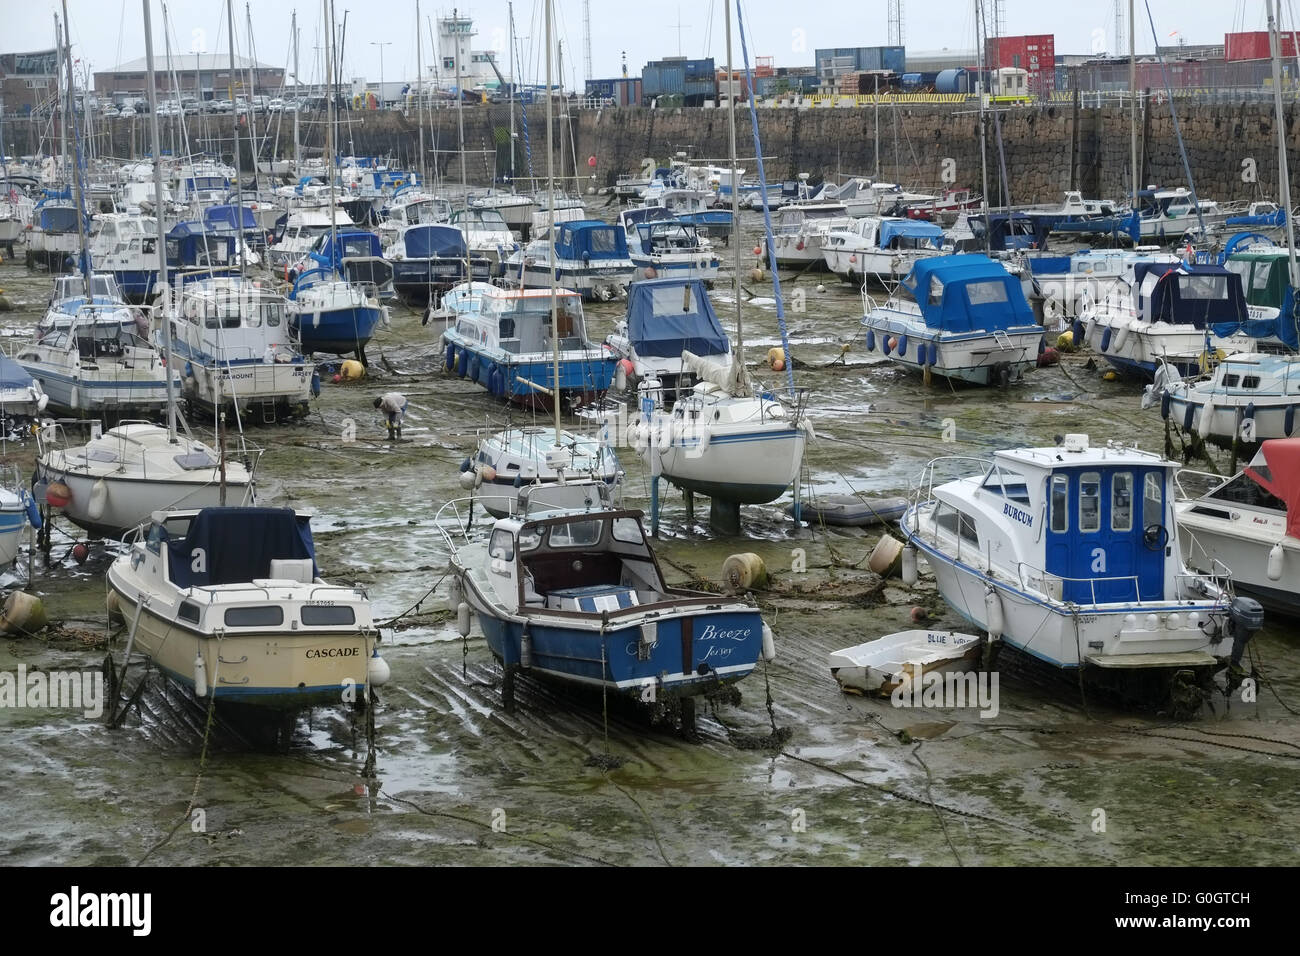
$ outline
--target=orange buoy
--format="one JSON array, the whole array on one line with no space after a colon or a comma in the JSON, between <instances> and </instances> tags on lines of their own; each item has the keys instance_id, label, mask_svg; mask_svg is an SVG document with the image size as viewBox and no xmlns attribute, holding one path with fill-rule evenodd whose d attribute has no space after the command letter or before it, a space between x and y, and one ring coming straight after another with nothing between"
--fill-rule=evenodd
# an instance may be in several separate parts
<instances>
[{"instance_id":1,"label":"orange buoy","mask_svg":"<svg viewBox=\"0 0 1300 956\"><path fill-rule=\"evenodd\" d=\"M753 250L753 254L756 256L761 256L761 247L756 245Z\"/></svg>"},{"instance_id":2,"label":"orange buoy","mask_svg":"<svg viewBox=\"0 0 1300 956\"><path fill-rule=\"evenodd\" d=\"M47 503L56 508L63 508L71 502L72 498L72 494L70 489L64 482L56 481L48 486L46 494Z\"/></svg>"}]
</instances>

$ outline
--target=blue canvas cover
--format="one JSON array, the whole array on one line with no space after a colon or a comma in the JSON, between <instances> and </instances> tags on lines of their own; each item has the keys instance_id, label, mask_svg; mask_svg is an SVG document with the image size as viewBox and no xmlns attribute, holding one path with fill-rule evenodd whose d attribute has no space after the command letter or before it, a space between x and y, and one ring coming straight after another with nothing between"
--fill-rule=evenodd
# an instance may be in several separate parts
<instances>
[{"instance_id":1,"label":"blue canvas cover","mask_svg":"<svg viewBox=\"0 0 1300 956\"><path fill-rule=\"evenodd\" d=\"M1286 210L1280 208L1268 215L1248 215L1229 217L1225 219L1225 225L1232 226L1286 226Z\"/></svg>"},{"instance_id":2,"label":"blue canvas cover","mask_svg":"<svg viewBox=\"0 0 1300 956\"><path fill-rule=\"evenodd\" d=\"M219 231L234 230L238 208L242 213L243 230L260 231L252 209L247 205L237 206L232 204L211 206L204 209L204 225L210 229Z\"/></svg>"},{"instance_id":3,"label":"blue canvas cover","mask_svg":"<svg viewBox=\"0 0 1300 956\"><path fill-rule=\"evenodd\" d=\"M403 234L406 249L405 254L408 259L433 258L464 258L467 254L466 240L462 231L454 226L439 224L409 226Z\"/></svg>"},{"instance_id":4,"label":"blue canvas cover","mask_svg":"<svg viewBox=\"0 0 1300 956\"><path fill-rule=\"evenodd\" d=\"M941 248L944 235L943 229L933 223L917 220L887 220L881 223L878 245L883 249L891 248L891 242L897 237L915 240L929 240L935 248Z\"/></svg>"},{"instance_id":5,"label":"blue canvas cover","mask_svg":"<svg viewBox=\"0 0 1300 956\"><path fill-rule=\"evenodd\" d=\"M0 388L11 389L24 389L30 387L33 383L33 377L14 361L0 352Z\"/></svg>"},{"instance_id":6,"label":"blue canvas cover","mask_svg":"<svg viewBox=\"0 0 1300 956\"><path fill-rule=\"evenodd\" d=\"M1150 317L1155 321L1163 321L1173 324L1189 324L1198 329L1213 325L1216 330L1226 327L1228 335L1248 322L1248 311L1240 276L1219 265L1184 265L1165 272L1150 293ZM1134 269L1140 280L1150 269L1143 270L1140 264Z\"/></svg>"},{"instance_id":7,"label":"blue canvas cover","mask_svg":"<svg viewBox=\"0 0 1300 956\"><path fill-rule=\"evenodd\" d=\"M307 516L300 516L290 509L228 507L203 509L194 517L184 538L168 541L169 557L169 573L173 583L182 588L247 583L255 579L269 578L271 559L312 559L315 576L314 546ZM204 571L195 571L195 549L202 549Z\"/></svg>"},{"instance_id":8,"label":"blue canvas cover","mask_svg":"<svg viewBox=\"0 0 1300 956\"><path fill-rule=\"evenodd\" d=\"M713 310L703 282L699 279L666 278L635 282L629 287L628 321L629 340L639 356L676 358L685 350L700 355L724 355L730 352L730 343Z\"/></svg>"},{"instance_id":9,"label":"blue canvas cover","mask_svg":"<svg viewBox=\"0 0 1300 956\"><path fill-rule=\"evenodd\" d=\"M918 260L902 283L918 303L928 328L954 333L1001 330L1035 324L1033 313L1025 297L1019 280L1009 274L1003 266L983 255L972 254L932 257Z\"/></svg>"},{"instance_id":10,"label":"blue canvas cover","mask_svg":"<svg viewBox=\"0 0 1300 956\"><path fill-rule=\"evenodd\" d=\"M574 260L581 259L628 259L628 252L624 231L612 225L596 220L584 220L559 224L555 245L557 258Z\"/></svg>"},{"instance_id":11,"label":"blue canvas cover","mask_svg":"<svg viewBox=\"0 0 1300 956\"><path fill-rule=\"evenodd\" d=\"M382 257L382 247L377 234L355 229L343 229L334 234L327 234L321 250L310 254L312 260L324 266L335 269L339 268L344 258Z\"/></svg>"}]
</instances>

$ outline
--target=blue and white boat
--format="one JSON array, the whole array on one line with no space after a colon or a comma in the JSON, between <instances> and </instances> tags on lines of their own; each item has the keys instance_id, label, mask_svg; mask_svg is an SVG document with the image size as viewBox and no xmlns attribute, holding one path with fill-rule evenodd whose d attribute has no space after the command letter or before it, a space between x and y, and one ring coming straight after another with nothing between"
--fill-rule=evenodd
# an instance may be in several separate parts
<instances>
[{"instance_id":1,"label":"blue and white boat","mask_svg":"<svg viewBox=\"0 0 1300 956\"><path fill-rule=\"evenodd\" d=\"M922 258L914 263L911 272L881 306L863 292L867 351L876 352L913 371L979 385L1005 385L1022 380L1025 371L1036 364L1043 334L1026 299L1019 279L1011 275L1001 263L982 255L971 254Z\"/></svg>"},{"instance_id":2,"label":"blue and white boat","mask_svg":"<svg viewBox=\"0 0 1300 956\"><path fill-rule=\"evenodd\" d=\"M681 392L689 391L700 380L682 354L689 353L726 364L731 361L731 343L718 319L701 278L669 277L635 282L629 289L627 313L606 340L606 345L622 363L630 363L621 377L627 387L650 378L658 380L670 405Z\"/></svg>"},{"instance_id":3,"label":"blue and white boat","mask_svg":"<svg viewBox=\"0 0 1300 956\"><path fill-rule=\"evenodd\" d=\"M680 188L656 188L653 184L643 197L643 207L666 209L673 218L695 225L701 235L719 238L728 243L734 227L731 210L710 208L715 197L713 193L702 189Z\"/></svg>"},{"instance_id":4,"label":"blue and white boat","mask_svg":"<svg viewBox=\"0 0 1300 956\"><path fill-rule=\"evenodd\" d=\"M1139 263L1155 263L1176 264L1181 260L1175 254L1161 251L1153 245L1131 249L1084 249L1065 255L1044 254L1026 257L1035 291L1042 299L1044 325L1055 328L1062 319L1075 319L1087 313L1099 302L1116 293L1127 293L1134 280L1134 267Z\"/></svg>"},{"instance_id":5,"label":"blue and white boat","mask_svg":"<svg viewBox=\"0 0 1300 956\"><path fill-rule=\"evenodd\" d=\"M491 278L491 265L485 258L470 256L465 235L458 227L448 224L429 223L409 226L403 230L396 241L384 251L384 256L392 264L394 288L401 298L414 305L426 305L438 302L443 293L457 284L471 279L486 281Z\"/></svg>"},{"instance_id":6,"label":"blue and white boat","mask_svg":"<svg viewBox=\"0 0 1300 956\"><path fill-rule=\"evenodd\" d=\"M636 276L648 278L675 276L695 276L711 284L717 278L720 262L707 240L701 237L699 228L692 222L674 217L672 213L657 207L638 207L620 212L619 221L626 234L630 258L636 269Z\"/></svg>"},{"instance_id":7,"label":"blue and white boat","mask_svg":"<svg viewBox=\"0 0 1300 956\"><path fill-rule=\"evenodd\" d=\"M15 562L21 547L28 537L27 528L29 524L35 529L41 529L42 521L38 508L25 488L15 491L0 487L0 569L7 569Z\"/></svg>"},{"instance_id":8,"label":"blue and white boat","mask_svg":"<svg viewBox=\"0 0 1300 956\"><path fill-rule=\"evenodd\" d=\"M609 300L626 293L627 287L634 279L635 268L629 254L625 232L617 226L597 220L578 220L556 224L553 244L548 237L535 239L506 261L505 278L529 289L550 288L552 272L555 282L562 288L576 291L586 300Z\"/></svg>"},{"instance_id":9,"label":"blue and white boat","mask_svg":"<svg viewBox=\"0 0 1300 956\"><path fill-rule=\"evenodd\" d=\"M642 527L642 512L612 509L601 496L604 484L595 482L586 508L559 511L525 507L524 513L495 520L488 536L470 541L446 509L440 516L440 527L451 546L454 584L448 596L462 633L468 635L474 616L493 655L501 662L505 673L503 696L507 708L512 708L515 678L520 675L608 693L658 709L671 702L680 707L683 730L693 730L695 698L714 693L752 674L760 659L775 657L774 638L752 602L668 586Z\"/></svg>"},{"instance_id":10,"label":"blue and white boat","mask_svg":"<svg viewBox=\"0 0 1300 956\"><path fill-rule=\"evenodd\" d=\"M26 259L28 263L55 272L68 272L81 247L76 208L67 189L57 194L46 190L46 195L36 202L26 240Z\"/></svg>"},{"instance_id":11,"label":"blue and white boat","mask_svg":"<svg viewBox=\"0 0 1300 956\"><path fill-rule=\"evenodd\" d=\"M1095 312L1075 321L1075 339L1082 339L1122 374L1150 381L1161 364L1171 365L1184 375L1205 371L1221 349L1226 354L1281 346L1278 309L1248 304L1240 274L1217 265L1194 265L1141 262L1134 265L1135 285L1129 290L1109 296L1097 304Z\"/></svg>"},{"instance_id":12,"label":"blue and white boat","mask_svg":"<svg viewBox=\"0 0 1300 956\"><path fill-rule=\"evenodd\" d=\"M109 213L94 216L93 231L88 245L95 269L113 274L123 298L132 303L146 303L153 295L158 266L157 251L157 221L152 217L129 213Z\"/></svg>"},{"instance_id":13,"label":"blue and white boat","mask_svg":"<svg viewBox=\"0 0 1300 956\"><path fill-rule=\"evenodd\" d=\"M298 276L288 297L287 316L292 331L304 353L310 355L319 352L337 355L355 354L366 365L364 348L386 317L386 312L373 285L351 282L330 268L316 268Z\"/></svg>"},{"instance_id":14,"label":"blue and white boat","mask_svg":"<svg viewBox=\"0 0 1300 956\"><path fill-rule=\"evenodd\" d=\"M246 202L238 205L233 203L208 206L203 209L203 223L206 229L217 235L228 235L244 243L243 252L249 266L256 266L261 264L261 256L267 250L267 238L258 221L255 211L250 203ZM243 222L241 227L236 226L236 222Z\"/></svg>"},{"instance_id":15,"label":"blue and white boat","mask_svg":"<svg viewBox=\"0 0 1300 956\"><path fill-rule=\"evenodd\" d=\"M1262 611L1253 599L1233 598L1225 568L1213 574L1190 571L1184 563L1175 511L1177 463L1115 442L1092 448L1086 435L1071 434L1058 446L998 451L972 474L972 459L938 459L925 466L915 502L899 521L907 544L903 557L904 582L915 583L919 555L933 571L940 592L953 611L1002 642L1055 668L1092 676L1188 670L1202 681L1229 661L1239 663L1247 641L1262 623ZM949 468L967 476L944 482L940 473Z\"/></svg>"},{"instance_id":16,"label":"blue and white boat","mask_svg":"<svg viewBox=\"0 0 1300 956\"><path fill-rule=\"evenodd\" d=\"M365 286L367 291L386 301L395 297L392 263L384 258L379 238L375 233L355 228L349 228L326 233L318 238L309 253L289 269L291 279L310 269L320 268L332 271L347 281Z\"/></svg>"},{"instance_id":17,"label":"blue and white boat","mask_svg":"<svg viewBox=\"0 0 1300 956\"><path fill-rule=\"evenodd\" d=\"M549 289L504 289L481 281L458 286L443 295L442 312L448 323L441 340L447 371L480 384L494 396L531 408L553 409L556 393L563 404L575 407L602 397L612 381L616 359L610 351L588 339L581 298L574 290L557 289L556 305L559 334L558 344L551 331L551 293ZM554 368L558 361L560 382L555 381Z\"/></svg>"},{"instance_id":18,"label":"blue and white boat","mask_svg":"<svg viewBox=\"0 0 1300 956\"><path fill-rule=\"evenodd\" d=\"M168 232L166 254L169 284L174 288L180 288L187 284L213 278L238 276L239 268L235 238L228 234L220 234L195 221L178 222Z\"/></svg>"},{"instance_id":19,"label":"blue and white boat","mask_svg":"<svg viewBox=\"0 0 1300 956\"><path fill-rule=\"evenodd\" d=\"M863 216L854 219L844 228L831 231L826 237L822 247L822 254L827 268L845 281L861 286L869 275L880 282L896 281L905 277L918 259L946 253L944 231L934 223L900 217Z\"/></svg>"}]
</instances>

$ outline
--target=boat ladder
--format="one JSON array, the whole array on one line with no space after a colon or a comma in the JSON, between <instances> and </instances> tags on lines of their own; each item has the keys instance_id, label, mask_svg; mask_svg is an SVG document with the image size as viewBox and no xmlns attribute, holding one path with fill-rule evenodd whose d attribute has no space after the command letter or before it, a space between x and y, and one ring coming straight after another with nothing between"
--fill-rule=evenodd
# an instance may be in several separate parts
<instances>
[{"instance_id":1,"label":"boat ladder","mask_svg":"<svg viewBox=\"0 0 1300 956\"><path fill-rule=\"evenodd\" d=\"M1013 349L1013 345L1011 341L1004 330L993 330L993 336L995 341L999 348L1004 351Z\"/></svg>"}]
</instances>

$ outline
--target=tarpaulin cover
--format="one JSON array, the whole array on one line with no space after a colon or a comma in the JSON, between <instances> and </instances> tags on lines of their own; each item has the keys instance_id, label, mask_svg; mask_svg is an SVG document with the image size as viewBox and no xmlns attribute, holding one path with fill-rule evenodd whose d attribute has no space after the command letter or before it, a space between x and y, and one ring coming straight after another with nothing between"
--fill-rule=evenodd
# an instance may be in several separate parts
<instances>
[{"instance_id":1,"label":"tarpaulin cover","mask_svg":"<svg viewBox=\"0 0 1300 956\"><path fill-rule=\"evenodd\" d=\"M402 235L405 246L405 257L409 259L430 258L464 258L466 254L466 243L464 235L457 227L431 224L408 227Z\"/></svg>"},{"instance_id":2,"label":"tarpaulin cover","mask_svg":"<svg viewBox=\"0 0 1300 956\"><path fill-rule=\"evenodd\" d=\"M555 245L557 259L627 259L628 255L625 231L599 220L583 220L560 224L557 228L557 236Z\"/></svg>"},{"instance_id":3,"label":"tarpaulin cover","mask_svg":"<svg viewBox=\"0 0 1300 956\"><path fill-rule=\"evenodd\" d=\"M210 228L218 230L234 229L236 220L236 208L242 211L243 230L260 230L252 209L246 205L241 206L229 205L208 206L204 211L204 222Z\"/></svg>"},{"instance_id":4,"label":"tarpaulin cover","mask_svg":"<svg viewBox=\"0 0 1300 956\"><path fill-rule=\"evenodd\" d=\"M634 282L629 288L628 321L629 340L639 356L677 358L685 350L698 355L724 355L730 352L730 343L713 310L702 280L697 279L667 278Z\"/></svg>"},{"instance_id":5,"label":"tarpaulin cover","mask_svg":"<svg viewBox=\"0 0 1300 956\"><path fill-rule=\"evenodd\" d=\"M183 539L168 541L170 578L179 587L199 587L243 583L270 577L271 559L312 559L315 576L314 548L307 516L298 516L290 509L254 508L208 508L196 515ZM195 571L196 564L204 569Z\"/></svg>"},{"instance_id":6,"label":"tarpaulin cover","mask_svg":"<svg viewBox=\"0 0 1300 956\"><path fill-rule=\"evenodd\" d=\"M918 303L928 328L954 333L1001 330L1035 324L1033 312L1026 299L1019 279L1011 276L1001 264L981 254L930 257L919 260L902 283Z\"/></svg>"},{"instance_id":7,"label":"tarpaulin cover","mask_svg":"<svg viewBox=\"0 0 1300 956\"><path fill-rule=\"evenodd\" d=\"M886 220L881 223L878 244L881 249L889 249L893 238L900 237L917 240L929 240L935 248L941 247L944 235L943 229L937 225L928 222L912 220L899 221L893 220Z\"/></svg>"},{"instance_id":8,"label":"tarpaulin cover","mask_svg":"<svg viewBox=\"0 0 1300 956\"><path fill-rule=\"evenodd\" d=\"M1246 474L1267 491L1285 503L1287 510L1287 535L1300 539L1300 438L1272 439L1263 442L1255 458L1245 470Z\"/></svg>"},{"instance_id":9,"label":"tarpaulin cover","mask_svg":"<svg viewBox=\"0 0 1300 956\"><path fill-rule=\"evenodd\" d=\"M33 383L33 377L14 361L0 352L0 388L11 389L24 389L30 387Z\"/></svg>"}]
</instances>

